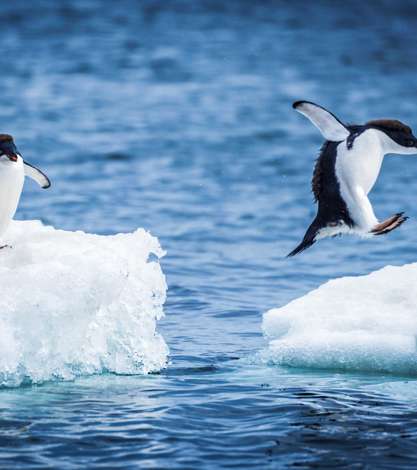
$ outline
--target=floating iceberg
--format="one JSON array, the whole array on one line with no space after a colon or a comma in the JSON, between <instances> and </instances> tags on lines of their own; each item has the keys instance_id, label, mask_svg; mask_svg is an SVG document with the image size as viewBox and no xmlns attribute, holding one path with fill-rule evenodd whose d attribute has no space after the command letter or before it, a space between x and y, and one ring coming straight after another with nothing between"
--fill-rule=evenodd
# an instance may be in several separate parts
<instances>
[{"instance_id":1,"label":"floating iceberg","mask_svg":"<svg viewBox=\"0 0 417 470\"><path fill-rule=\"evenodd\" d=\"M109 372L124 374L146 373L159 370L166 364L168 348L162 337L156 332L156 323L163 315L162 307L165 300L166 282L158 262L149 260L150 255L163 256L158 240L140 228L133 233L104 236L59 230L43 225L37 221L14 221L7 232L7 242L14 247L0 250L0 386L17 386L23 383L37 383L54 379L71 379L79 375Z\"/></svg>"},{"instance_id":2,"label":"floating iceberg","mask_svg":"<svg viewBox=\"0 0 417 470\"><path fill-rule=\"evenodd\" d=\"M389 266L365 276L340 278L326 283L317 289L281 308L270 310L264 315L263 324L264 335L269 339L269 346L263 354L267 361L280 365L307 368L326 368L343 370L384 372L403 375L417 375L417 263L398 267Z\"/></svg>"}]
</instances>

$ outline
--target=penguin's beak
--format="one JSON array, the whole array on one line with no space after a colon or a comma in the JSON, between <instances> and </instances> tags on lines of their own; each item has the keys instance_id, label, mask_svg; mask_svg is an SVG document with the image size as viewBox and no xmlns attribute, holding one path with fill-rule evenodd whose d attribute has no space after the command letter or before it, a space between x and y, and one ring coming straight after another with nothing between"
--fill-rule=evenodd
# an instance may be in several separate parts
<instances>
[{"instance_id":1,"label":"penguin's beak","mask_svg":"<svg viewBox=\"0 0 417 470\"><path fill-rule=\"evenodd\" d=\"M16 147L13 142L8 142L2 144L1 148L6 156L8 157L10 161L16 162L18 159L19 153Z\"/></svg>"}]
</instances>

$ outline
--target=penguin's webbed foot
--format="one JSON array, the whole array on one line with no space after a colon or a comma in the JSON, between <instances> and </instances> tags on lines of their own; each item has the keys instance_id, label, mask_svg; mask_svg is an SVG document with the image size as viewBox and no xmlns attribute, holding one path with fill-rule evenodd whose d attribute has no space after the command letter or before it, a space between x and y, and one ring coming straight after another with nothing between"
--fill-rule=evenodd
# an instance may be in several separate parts
<instances>
[{"instance_id":1,"label":"penguin's webbed foot","mask_svg":"<svg viewBox=\"0 0 417 470\"><path fill-rule=\"evenodd\" d=\"M403 212L396 214L382 222L376 225L370 232L371 234L376 235L383 235L388 233L397 228L405 222L409 217L402 215L405 213Z\"/></svg>"}]
</instances>

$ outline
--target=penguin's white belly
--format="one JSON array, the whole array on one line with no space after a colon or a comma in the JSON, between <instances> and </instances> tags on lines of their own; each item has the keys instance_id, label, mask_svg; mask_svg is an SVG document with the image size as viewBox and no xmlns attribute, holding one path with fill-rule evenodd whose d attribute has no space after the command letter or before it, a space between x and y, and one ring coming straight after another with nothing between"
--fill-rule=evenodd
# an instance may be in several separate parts
<instances>
[{"instance_id":1,"label":"penguin's white belly","mask_svg":"<svg viewBox=\"0 0 417 470\"><path fill-rule=\"evenodd\" d=\"M0 163L0 237L4 234L8 227L16 211L18 205L24 182L24 172L23 161L20 156L16 162L2 161Z\"/></svg>"},{"instance_id":2,"label":"penguin's white belly","mask_svg":"<svg viewBox=\"0 0 417 470\"><path fill-rule=\"evenodd\" d=\"M374 185L381 169L384 153L377 131L371 129L365 131L354 140L352 149L348 149L345 140L338 145L335 167L336 176L339 184L341 197L346 203L349 214L355 225L354 231L366 235L378 222L370 202L367 195Z\"/></svg>"},{"instance_id":3,"label":"penguin's white belly","mask_svg":"<svg viewBox=\"0 0 417 470\"><path fill-rule=\"evenodd\" d=\"M336 162L336 173L340 185L345 187L349 191L356 187L361 188L367 195L374 185L380 172L384 154L376 131L372 130L367 130L354 140L352 149L348 150L345 141L339 144Z\"/></svg>"}]
</instances>

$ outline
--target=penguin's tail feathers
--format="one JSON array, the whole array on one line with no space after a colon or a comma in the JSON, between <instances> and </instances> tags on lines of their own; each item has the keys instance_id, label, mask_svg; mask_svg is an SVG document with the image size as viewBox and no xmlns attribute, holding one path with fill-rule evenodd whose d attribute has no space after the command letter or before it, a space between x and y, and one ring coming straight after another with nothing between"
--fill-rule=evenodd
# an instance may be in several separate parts
<instances>
[{"instance_id":1,"label":"penguin's tail feathers","mask_svg":"<svg viewBox=\"0 0 417 470\"><path fill-rule=\"evenodd\" d=\"M317 220L317 216L307 230L305 234L303 239L299 245L286 256L288 257L292 257L302 252L312 246L316 242L316 238L318 231L324 226Z\"/></svg>"}]
</instances>

